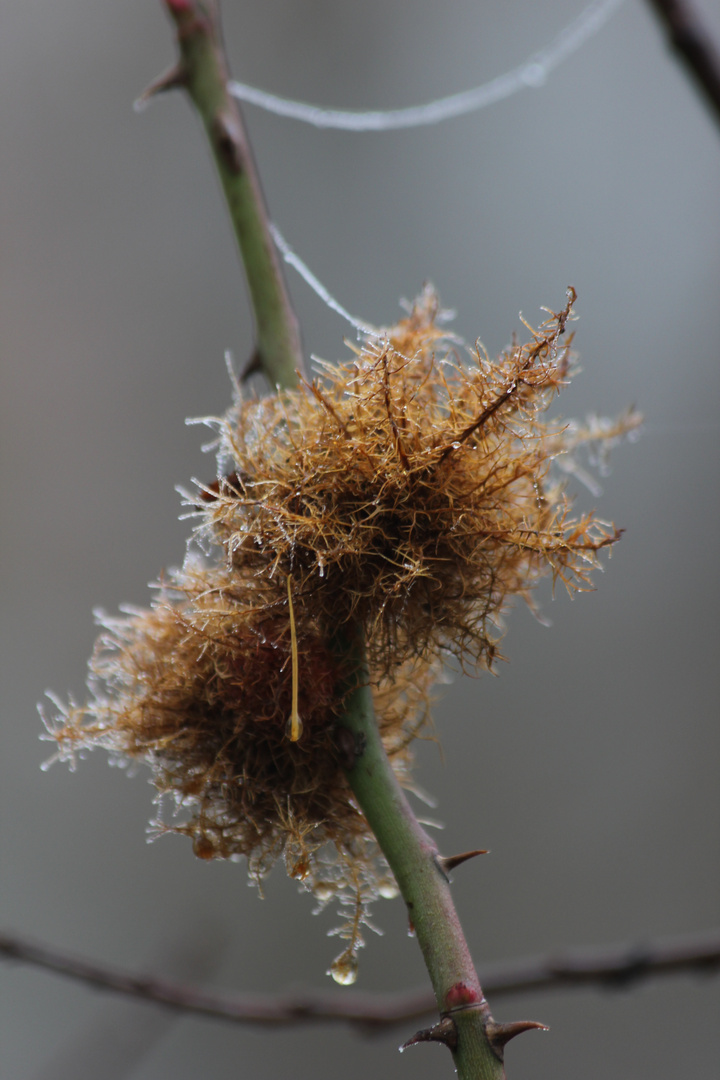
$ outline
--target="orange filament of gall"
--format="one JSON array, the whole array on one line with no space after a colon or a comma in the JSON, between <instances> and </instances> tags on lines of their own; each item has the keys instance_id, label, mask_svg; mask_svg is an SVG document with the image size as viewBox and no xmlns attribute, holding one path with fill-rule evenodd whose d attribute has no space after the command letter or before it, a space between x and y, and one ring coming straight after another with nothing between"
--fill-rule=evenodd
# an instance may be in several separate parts
<instances>
[{"instance_id":1,"label":"orange filament of gall","mask_svg":"<svg viewBox=\"0 0 720 1080\"><path fill-rule=\"evenodd\" d=\"M295 624L291 585L291 575L287 575L287 582L291 643L292 679L292 702L291 713L287 728L287 733L291 742L298 742L302 733L302 724L298 711L298 696L299 682L297 638Z\"/></svg>"}]
</instances>

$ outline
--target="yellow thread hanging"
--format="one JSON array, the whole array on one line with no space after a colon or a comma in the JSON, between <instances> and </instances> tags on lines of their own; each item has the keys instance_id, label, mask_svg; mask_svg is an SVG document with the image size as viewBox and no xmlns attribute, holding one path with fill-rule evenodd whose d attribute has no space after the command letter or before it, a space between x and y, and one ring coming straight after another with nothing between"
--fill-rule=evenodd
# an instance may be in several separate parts
<instances>
[{"instance_id":1,"label":"yellow thread hanging","mask_svg":"<svg viewBox=\"0 0 720 1080\"><path fill-rule=\"evenodd\" d=\"M299 673L297 641L291 585L292 577L288 574L287 581L291 644L292 680L292 701L291 714L286 727L286 733L291 742L297 742L302 734L303 726L298 711Z\"/></svg>"}]
</instances>

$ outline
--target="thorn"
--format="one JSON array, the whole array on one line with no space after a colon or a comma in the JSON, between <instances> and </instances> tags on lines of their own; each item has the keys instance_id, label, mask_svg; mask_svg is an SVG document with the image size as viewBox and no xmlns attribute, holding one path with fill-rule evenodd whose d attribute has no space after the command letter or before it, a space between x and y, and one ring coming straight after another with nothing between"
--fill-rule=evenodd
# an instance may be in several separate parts
<instances>
[{"instance_id":1,"label":"thorn","mask_svg":"<svg viewBox=\"0 0 720 1080\"><path fill-rule=\"evenodd\" d=\"M542 1023L530 1021L523 1021L508 1023L497 1023L491 1020L486 1025L485 1030L488 1041L498 1056L502 1059L503 1050L506 1044L518 1035L533 1029L548 1031L548 1027Z\"/></svg>"},{"instance_id":2,"label":"thorn","mask_svg":"<svg viewBox=\"0 0 720 1080\"><path fill-rule=\"evenodd\" d=\"M187 74L183 64L179 62L152 82L135 101L133 105L135 112L142 112L147 106L152 98L161 93L186 86Z\"/></svg>"},{"instance_id":3,"label":"thorn","mask_svg":"<svg viewBox=\"0 0 720 1080\"><path fill-rule=\"evenodd\" d=\"M239 374L239 380L241 383L247 380L251 375L262 371L262 366L261 357L259 349L255 348L253 352L242 368Z\"/></svg>"},{"instance_id":4,"label":"thorn","mask_svg":"<svg viewBox=\"0 0 720 1080\"><path fill-rule=\"evenodd\" d=\"M401 1052L413 1045L423 1042L435 1041L445 1044L453 1053L457 1047L458 1035L456 1026L451 1017L445 1017L431 1028L420 1030L400 1047Z\"/></svg>"},{"instance_id":5,"label":"thorn","mask_svg":"<svg viewBox=\"0 0 720 1080\"><path fill-rule=\"evenodd\" d=\"M446 877L448 876L451 871L466 861L477 856L489 853L488 849L476 849L456 855L447 857L438 856L437 861Z\"/></svg>"}]
</instances>

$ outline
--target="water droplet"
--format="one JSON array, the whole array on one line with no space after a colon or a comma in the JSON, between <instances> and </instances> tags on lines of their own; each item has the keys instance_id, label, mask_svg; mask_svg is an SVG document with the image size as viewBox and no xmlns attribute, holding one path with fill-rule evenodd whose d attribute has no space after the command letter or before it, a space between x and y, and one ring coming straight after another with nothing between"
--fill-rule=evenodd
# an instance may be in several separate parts
<instances>
[{"instance_id":1,"label":"water droplet","mask_svg":"<svg viewBox=\"0 0 720 1080\"><path fill-rule=\"evenodd\" d=\"M387 880L381 882L378 886L378 893L380 897L390 900L396 898L399 894L399 889L395 881Z\"/></svg>"},{"instance_id":2,"label":"water droplet","mask_svg":"<svg viewBox=\"0 0 720 1080\"><path fill-rule=\"evenodd\" d=\"M451 445L454 450L460 449L462 445L460 441L454 441Z\"/></svg>"},{"instance_id":3,"label":"water droplet","mask_svg":"<svg viewBox=\"0 0 720 1080\"><path fill-rule=\"evenodd\" d=\"M295 863L288 872L290 877L298 879L302 881L308 877L310 873L310 866L307 860L302 859Z\"/></svg>"},{"instance_id":4,"label":"water droplet","mask_svg":"<svg viewBox=\"0 0 720 1080\"><path fill-rule=\"evenodd\" d=\"M215 848L211 841L205 836L199 835L193 841L193 852L195 856L203 860L209 860L215 857Z\"/></svg>"},{"instance_id":5,"label":"water droplet","mask_svg":"<svg viewBox=\"0 0 720 1080\"><path fill-rule=\"evenodd\" d=\"M333 962L328 972L337 984L344 985L350 985L354 984L357 978L359 965L356 957L352 952L346 951L336 958Z\"/></svg>"},{"instance_id":6,"label":"water droplet","mask_svg":"<svg viewBox=\"0 0 720 1080\"><path fill-rule=\"evenodd\" d=\"M301 737L303 730L303 724L298 714L289 716L286 726L286 735L289 740L296 743Z\"/></svg>"},{"instance_id":7,"label":"water droplet","mask_svg":"<svg viewBox=\"0 0 720 1080\"><path fill-rule=\"evenodd\" d=\"M537 88L541 86L545 83L547 76L547 68L545 64L540 61L535 61L527 64L521 74L522 79L526 85L533 88Z\"/></svg>"},{"instance_id":8,"label":"water droplet","mask_svg":"<svg viewBox=\"0 0 720 1080\"><path fill-rule=\"evenodd\" d=\"M313 894L319 901L324 903L331 899L336 892L336 888L333 883L321 881L316 884L313 889Z\"/></svg>"}]
</instances>

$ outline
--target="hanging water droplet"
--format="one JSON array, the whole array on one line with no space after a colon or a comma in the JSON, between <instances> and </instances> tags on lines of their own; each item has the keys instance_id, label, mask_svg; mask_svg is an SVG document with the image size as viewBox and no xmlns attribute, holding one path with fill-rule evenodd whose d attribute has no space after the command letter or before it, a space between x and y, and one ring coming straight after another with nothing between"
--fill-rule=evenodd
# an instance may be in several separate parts
<instances>
[{"instance_id":1,"label":"hanging water droplet","mask_svg":"<svg viewBox=\"0 0 720 1080\"><path fill-rule=\"evenodd\" d=\"M301 859L288 870L288 874L291 878L295 878L303 881L310 875L310 865L306 859Z\"/></svg>"},{"instance_id":2,"label":"hanging water droplet","mask_svg":"<svg viewBox=\"0 0 720 1080\"><path fill-rule=\"evenodd\" d=\"M351 952L344 952L334 960L328 972L336 983L343 985L350 985L354 984L357 978L359 965L356 956Z\"/></svg>"},{"instance_id":3,"label":"hanging water droplet","mask_svg":"<svg viewBox=\"0 0 720 1080\"><path fill-rule=\"evenodd\" d=\"M285 731L286 735L290 741L297 742L301 737L303 730L303 724L298 714L294 713L288 719Z\"/></svg>"},{"instance_id":4,"label":"hanging water droplet","mask_svg":"<svg viewBox=\"0 0 720 1080\"><path fill-rule=\"evenodd\" d=\"M209 860L214 858L216 853L215 848L211 841L206 836L201 835L194 837L193 844L193 852L198 859Z\"/></svg>"},{"instance_id":5,"label":"hanging water droplet","mask_svg":"<svg viewBox=\"0 0 720 1080\"><path fill-rule=\"evenodd\" d=\"M380 897L390 900L396 898L399 894L398 886L394 880L386 880L379 883L378 888L378 893Z\"/></svg>"},{"instance_id":6,"label":"hanging water droplet","mask_svg":"<svg viewBox=\"0 0 720 1080\"><path fill-rule=\"evenodd\" d=\"M320 902L324 903L331 899L336 892L337 891L335 885L331 882L320 881L316 883L312 890L314 895Z\"/></svg>"}]
</instances>

